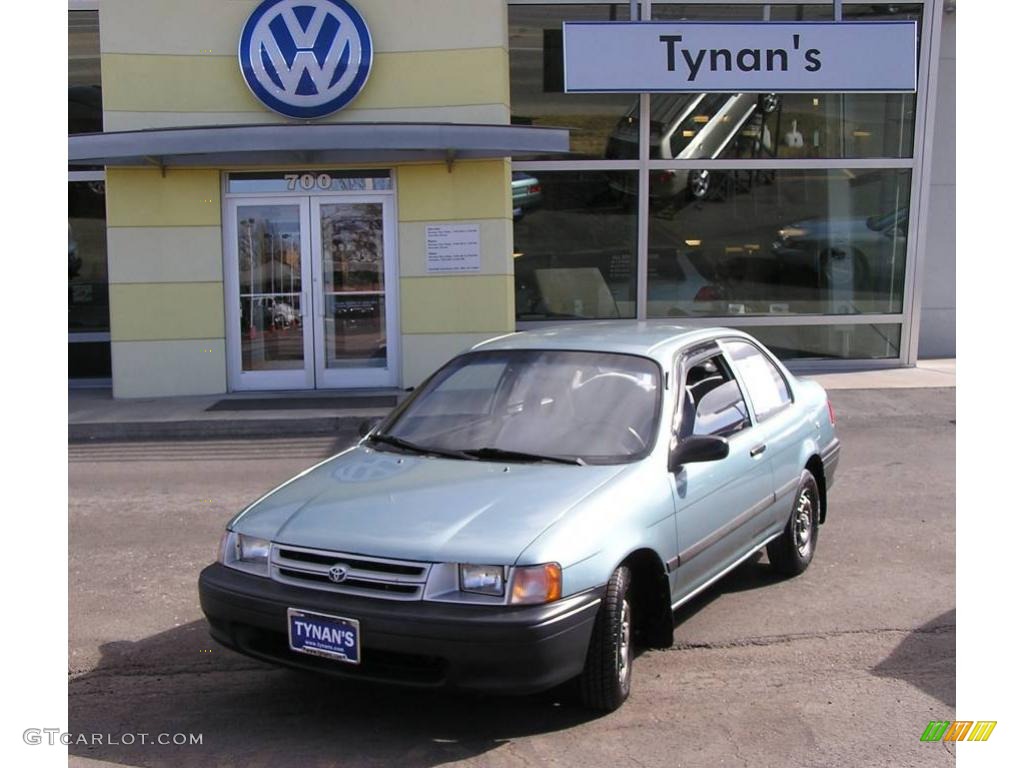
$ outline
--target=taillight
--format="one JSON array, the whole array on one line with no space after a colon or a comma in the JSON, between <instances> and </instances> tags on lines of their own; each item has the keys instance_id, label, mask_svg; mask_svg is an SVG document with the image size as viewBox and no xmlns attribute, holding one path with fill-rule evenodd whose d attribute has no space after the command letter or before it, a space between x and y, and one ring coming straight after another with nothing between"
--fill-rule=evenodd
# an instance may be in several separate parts
<instances>
[{"instance_id":1,"label":"taillight","mask_svg":"<svg viewBox=\"0 0 1024 768\"><path fill-rule=\"evenodd\" d=\"M827 400L827 404L829 416L830 423L833 427L836 425L836 421L835 412L830 400Z\"/></svg>"},{"instance_id":2,"label":"taillight","mask_svg":"<svg viewBox=\"0 0 1024 768\"><path fill-rule=\"evenodd\" d=\"M541 192L541 187L538 183L538 185L533 185L529 187L528 191L532 194L536 194Z\"/></svg>"},{"instance_id":3,"label":"taillight","mask_svg":"<svg viewBox=\"0 0 1024 768\"><path fill-rule=\"evenodd\" d=\"M716 286L706 285L699 289L695 297L695 301L711 301L720 300L722 297L720 289Z\"/></svg>"},{"instance_id":4,"label":"taillight","mask_svg":"<svg viewBox=\"0 0 1024 768\"><path fill-rule=\"evenodd\" d=\"M655 182L661 184L668 184L673 180L675 176L675 172L670 170L666 170L659 173L655 176Z\"/></svg>"}]
</instances>

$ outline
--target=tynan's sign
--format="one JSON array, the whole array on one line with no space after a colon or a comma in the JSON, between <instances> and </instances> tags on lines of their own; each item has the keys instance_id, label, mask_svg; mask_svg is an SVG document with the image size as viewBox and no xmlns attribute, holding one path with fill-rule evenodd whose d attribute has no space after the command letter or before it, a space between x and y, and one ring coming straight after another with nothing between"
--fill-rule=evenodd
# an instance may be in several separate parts
<instances>
[{"instance_id":1,"label":"tynan's sign","mask_svg":"<svg viewBox=\"0 0 1024 768\"><path fill-rule=\"evenodd\" d=\"M565 81L565 92L914 92L917 79L916 23L912 21L877 22L781 23L567 22L563 23Z\"/></svg>"},{"instance_id":2,"label":"tynan's sign","mask_svg":"<svg viewBox=\"0 0 1024 768\"><path fill-rule=\"evenodd\" d=\"M244 25L239 44L239 61L243 77L254 96L270 109L289 117L304 119L320 118L340 110L356 97L368 79L372 62L372 43L368 27L358 12L346 0L265 0L257 6Z\"/></svg>"}]
</instances>

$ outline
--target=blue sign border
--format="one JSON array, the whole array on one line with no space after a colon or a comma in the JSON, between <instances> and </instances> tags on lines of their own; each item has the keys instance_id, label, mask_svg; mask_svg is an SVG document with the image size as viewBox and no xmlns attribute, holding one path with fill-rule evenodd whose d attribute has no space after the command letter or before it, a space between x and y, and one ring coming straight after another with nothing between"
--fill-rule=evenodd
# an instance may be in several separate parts
<instances>
[{"instance_id":1,"label":"blue sign border","mask_svg":"<svg viewBox=\"0 0 1024 768\"><path fill-rule=\"evenodd\" d=\"M335 98L317 107L301 107L289 104L275 97L264 88L257 79L248 56L253 32L258 20L283 0L263 0L252 12L243 27L239 42L238 59L243 78L252 94L268 108L287 117L299 119L317 119L333 114L348 105L360 92L368 80L373 60L373 46L368 27L359 12L345 0L326 0L337 7L353 21L359 37L362 55L357 65L357 74L351 85Z\"/></svg>"}]
</instances>

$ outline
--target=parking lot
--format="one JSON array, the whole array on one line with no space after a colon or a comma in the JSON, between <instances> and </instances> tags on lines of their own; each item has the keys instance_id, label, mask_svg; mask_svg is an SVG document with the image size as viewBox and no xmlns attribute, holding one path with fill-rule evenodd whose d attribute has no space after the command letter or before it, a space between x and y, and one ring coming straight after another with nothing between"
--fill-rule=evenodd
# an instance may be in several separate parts
<instances>
[{"instance_id":1,"label":"parking lot","mask_svg":"<svg viewBox=\"0 0 1024 768\"><path fill-rule=\"evenodd\" d=\"M179 768L192 765L317 766L551 765L555 766L794 765L952 765L952 747L918 740L929 720L952 720L955 700L954 390L950 389L841 390L832 394L844 449L814 563L805 575L789 581L772 576L761 554L677 612L674 647L645 653L637 660L631 697L620 711L599 719L575 707L564 690L521 700L414 692L344 683L272 668L222 649L209 641L198 605L196 577L210 560L229 516L271 487L348 443L330 438L184 442L74 444L69 447L69 731L84 734L202 733L202 745L104 744L71 746L71 763Z\"/></svg>"}]
</instances>

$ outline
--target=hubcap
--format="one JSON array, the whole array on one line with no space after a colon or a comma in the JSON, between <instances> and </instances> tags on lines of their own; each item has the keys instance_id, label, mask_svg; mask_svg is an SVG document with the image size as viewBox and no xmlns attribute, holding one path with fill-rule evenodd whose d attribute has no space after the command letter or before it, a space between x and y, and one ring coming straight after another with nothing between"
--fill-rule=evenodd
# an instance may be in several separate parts
<instances>
[{"instance_id":1,"label":"hubcap","mask_svg":"<svg viewBox=\"0 0 1024 768\"><path fill-rule=\"evenodd\" d=\"M699 171L694 177L692 184L692 191L695 197L702 198L708 193L710 185L710 173L707 171Z\"/></svg>"},{"instance_id":2,"label":"hubcap","mask_svg":"<svg viewBox=\"0 0 1024 768\"><path fill-rule=\"evenodd\" d=\"M623 599L620 611L620 621L619 626L620 630L617 657L617 666L619 686L624 688L628 681L630 671L631 655L631 611L628 601Z\"/></svg>"},{"instance_id":3,"label":"hubcap","mask_svg":"<svg viewBox=\"0 0 1024 768\"><path fill-rule=\"evenodd\" d=\"M800 558L806 558L810 553L812 542L813 519L814 505L808 490L804 488L799 498L793 521L794 538Z\"/></svg>"}]
</instances>

